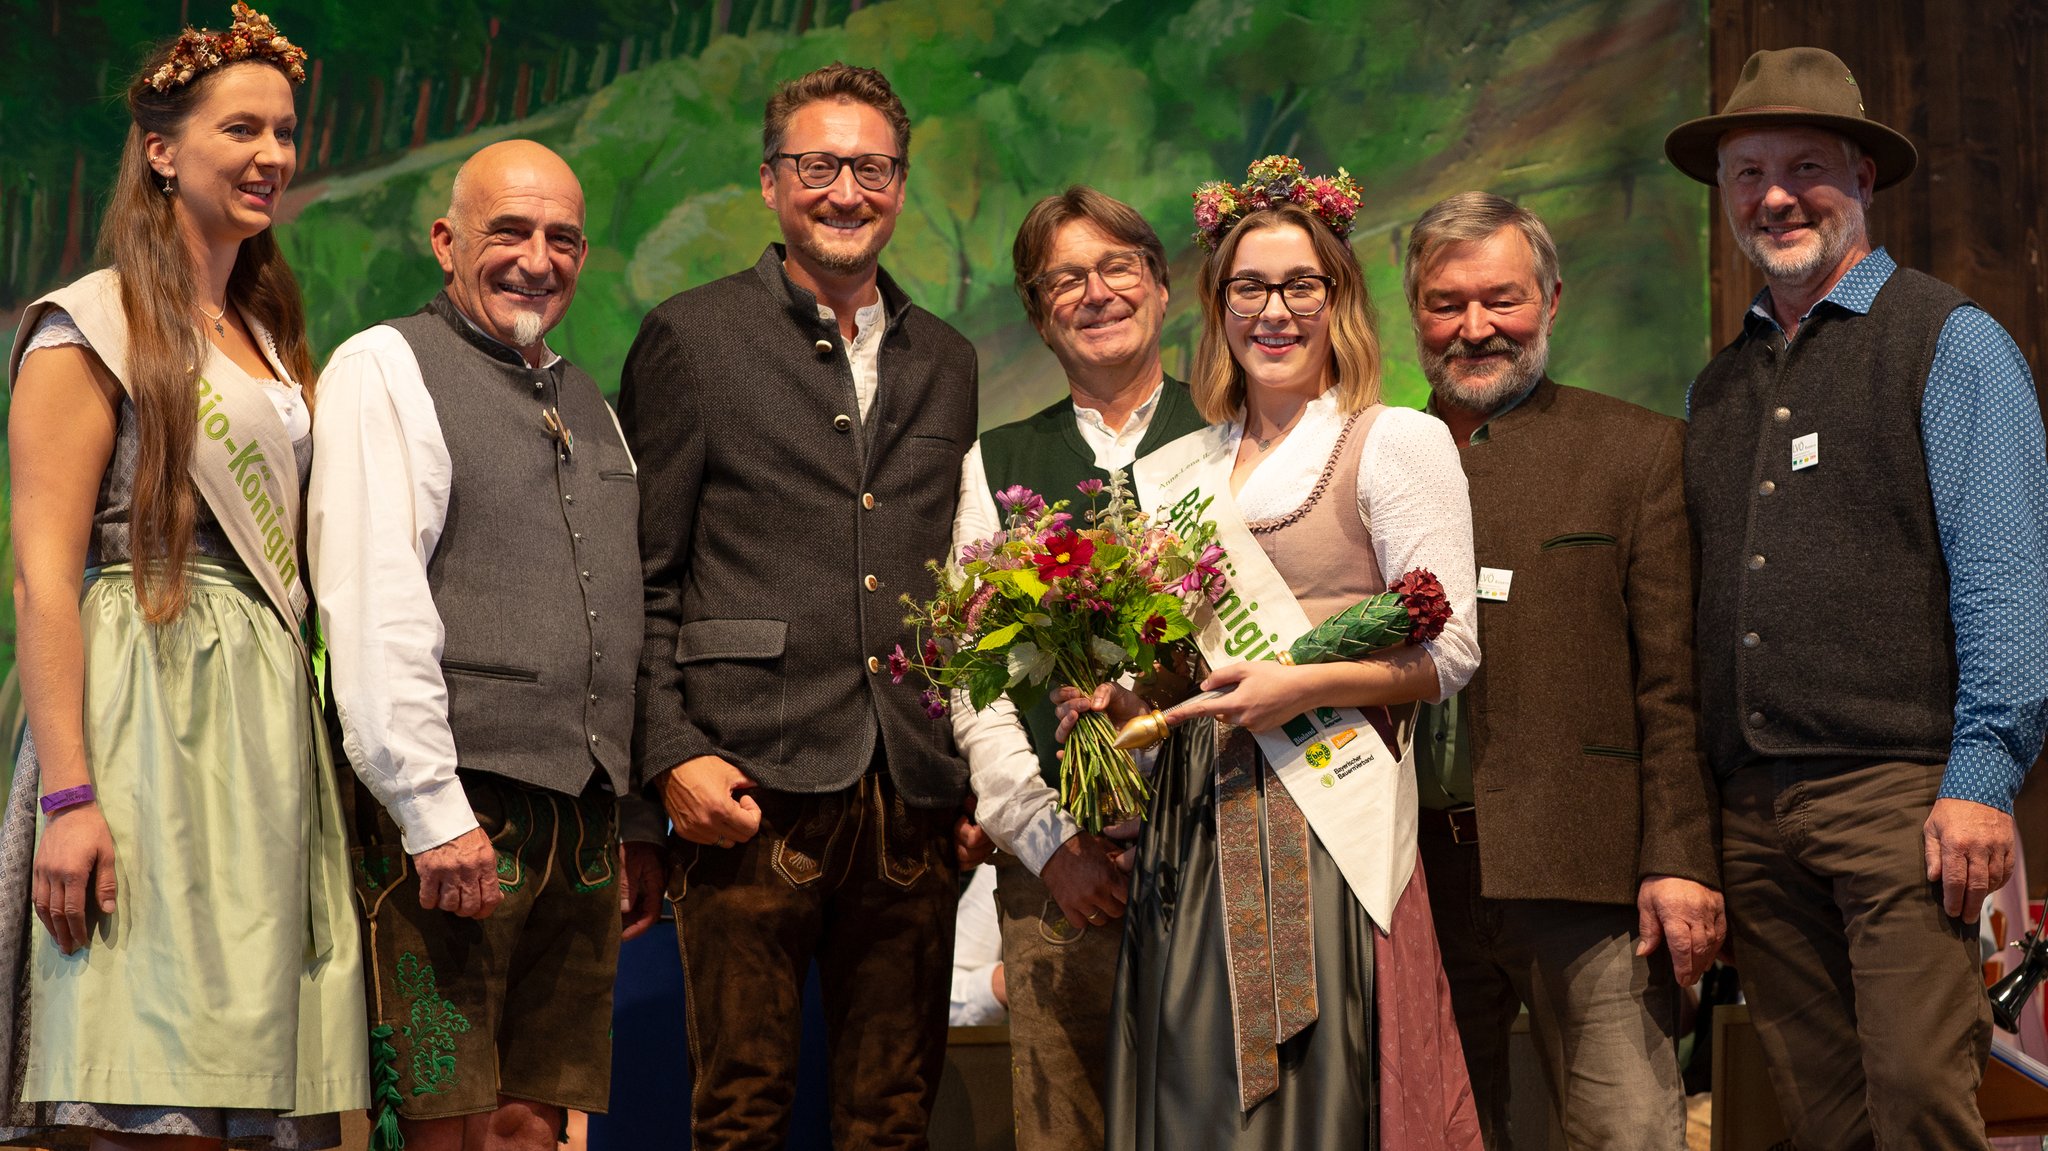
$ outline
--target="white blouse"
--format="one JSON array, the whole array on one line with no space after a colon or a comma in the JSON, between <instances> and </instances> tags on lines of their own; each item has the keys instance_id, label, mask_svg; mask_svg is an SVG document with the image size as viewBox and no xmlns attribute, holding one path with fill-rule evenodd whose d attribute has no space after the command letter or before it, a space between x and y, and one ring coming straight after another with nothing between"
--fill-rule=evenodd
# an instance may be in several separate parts
<instances>
[{"instance_id":1,"label":"white blouse","mask_svg":"<svg viewBox=\"0 0 2048 1151\"><path fill-rule=\"evenodd\" d=\"M296 445L311 434L311 416L299 383L285 379L259 379L259 383L277 411L289 438ZM91 348L90 342L65 310L53 307L46 311L32 335L23 356L46 347L76 345ZM274 341L266 330L253 326L261 335L270 362L274 365L281 363Z\"/></svg>"},{"instance_id":2,"label":"white blouse","mask_svg":"<svg viewBox=\"0 0 2048 1151\"><path fill-rule=\"evenodd\" d=\"M1441 582L1454 613L1439 637L1422 645L1436 661L1440 701L1461 689L1478 669L1480 656L1476 625L1476 570L1467 482L1452 438L1442 421L1414 409L1389 407L1374 421L1360 450L1356 498L1359 517L1370 528L1379 569L1390 579L1417 567L1429 569ZM1310 494L1343 428L1334 388L1311 401L1279 449L1257 464L1236 498L1246 520L1275 519L1295 511ZM1226 442L1234 454L1243 433L1242 413L1231 426Z\"/></svg>"}]
</instances>

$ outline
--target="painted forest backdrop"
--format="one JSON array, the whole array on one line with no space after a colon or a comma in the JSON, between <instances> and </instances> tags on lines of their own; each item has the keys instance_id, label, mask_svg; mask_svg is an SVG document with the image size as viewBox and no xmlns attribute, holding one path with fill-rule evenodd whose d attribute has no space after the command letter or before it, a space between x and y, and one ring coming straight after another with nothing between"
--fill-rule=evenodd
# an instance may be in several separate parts
<instances>
[{"instance_id":1,"label":"painted forest backdrop","mask_svg":"<svg viewBox=\"0 0 2048 1151\"><path fill-rule=\"evenodd\" d=\"M1693 0L629 0L272 0L257 4L314 57L301 97L301 165L278 230L303 286L318 352L365 326L418 308L440 285L425 239L463 157L492 139L531 136L562 152L584 181L592 250L572 312L551 341L611 390L642 313L672 293L749 266L776 231L757 188L760 108L776 81L837 58L883 69L915 121L907 208L884 262L917 300L961 329L980 348L983 425L1029 413L1061 393L1058 367L1026 322L1011 289L1010 241L1030 204L1072 182L1088 182L1140 208L1168 243L1176 286L1166 332L1168 370L1183 371L1197 339L1189 192L1204 179L1239 179L1248 160L1276 150L1299 155L1313 172L1346 166L1367 193L1353 241L1379 305L1391 401L1418 405L1424 393L1399 288L1405 225L1442 194L1477 186L1513 197L1542 214L1558 239L1567 286L1551 357L1555 376L1673 413L1708 350L1707 194L1663 162L1661 134L1707 107L1707 14ZM0 313L90 268L98 211L127 125L118 94L146 44L189 22L225 25L226 0L5 0L0 72ZM0 668L12 664L12 599L0 596Z\"/></svg>"}]
</instances>

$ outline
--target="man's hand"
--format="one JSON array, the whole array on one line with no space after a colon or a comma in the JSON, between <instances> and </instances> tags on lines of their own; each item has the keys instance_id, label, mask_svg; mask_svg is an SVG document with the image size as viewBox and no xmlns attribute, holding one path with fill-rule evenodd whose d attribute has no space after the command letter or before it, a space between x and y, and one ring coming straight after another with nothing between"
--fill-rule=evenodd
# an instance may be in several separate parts
<instances>
[{"instance_id":1,"label":"man's hand","mask_svg":"<svg viewBox=\"0 0 2048 1151\"><path fill-rule=\"evenodd\" d=\"M2004 886L2012 873L2015 832L2013 817L1990 806L1962 799L1944 798L1936 800L1923 828L1927 880L1942 883L1942 906L1949 916L1960 916L1967 922L1977 922L1986 895Z\"/></svg>"},{"instance_id":2,"label":"man's hand","mask_svg":"<svg viewBox=\"0 0 2048 1151\"><path fill-rule=\"evenodd\" d=\"M1128 898L1129 876L1114 859L1123 845L1104 837L1079 830L1059 846L1042 867L1040 877L1070 923L1099 927L1123 916Z\"/></svg>"},{"instance_id":3,"label":"man's hand","mask_svg":"<svg viewBox=\"0 0 2048 1151\"><path fill-rule=\"evenodd\" d=\"M620 905L622 920L621 941L637 938L658 921L667 880L668 854L665 845L630 841L621 844Z\"/></svg>"},{"instance_id":4,"label":"man's hand","mask_svg":"<svg viewBox=\"0 0 2048 1151\"><path fill-rule=\"evenodd\" d=\"M984 862L996 850L992 837L973 819L976 803L975 795L968 793L962 802L961 813L956 819L953 829L959 871L963 874Z\"/></svg>"},{"instance_id":5,"label":"man's hand","mask_svg":"<svg viewBox=\"0 0 2048 1151\"><path fill-rule=\"evenodd\" d=\"M1634 953L1639 957L1651 955L1660 945L1668 947L1677 983L1686 987L1697 981L1711 965L1726 933L1723 898L1719 892L1691 880L1670 876L1652 875L1642 880L1638 891L1639 940Z\"/></svg>"},{"instance_id":6,"label":"man's hand","mask_svg":"<svg viewBox=\"0 0 2048 1151\"><path fill-rule=\"evenodd\" d=\"M497 875L497 853L487 834L479 826L449 842L416 854L411 858L419 879L420 905L428 910L439 909L464 918L486 919L504 899Z\"/></svg>"},{"instance_id":7,"label":"man's hand","mask_svg":"<svg viewBox=\"0 0 2048 1151\"><path fill-rule=\"evenodd\" d=\"M759 829L761 814L753 798L733 793L756 786L753 781L721 757L706 755L686 760L661 777L662 800L677 833L690 842L728 848L752 838Z\"/></svg>"}]
</instances>

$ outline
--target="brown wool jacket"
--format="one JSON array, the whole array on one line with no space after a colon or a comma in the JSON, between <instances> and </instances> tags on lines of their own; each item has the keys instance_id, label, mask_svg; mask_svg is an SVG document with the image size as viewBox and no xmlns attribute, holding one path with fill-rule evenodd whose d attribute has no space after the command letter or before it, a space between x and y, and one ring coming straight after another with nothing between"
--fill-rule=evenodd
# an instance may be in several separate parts
<instances>
[{"instance_id":1,"label":"brown wool jacket","mask_svg":"<svg viewBox=\"0 0 2048 1151\"><path fill-rule=\"evenodd\" d=\"M1513 571L1508 600L1478 605L1483 664L1463 694L1469 708L1483 893L1489 897L1633 904L1640 878L1661 873L1719 888L1719 802L1699 740L1693 648L1694 560L1682 486L1683 422L1598 393L1560 386L1545 378L1524 402L1490 422L1486 440L1460 449L1472 496L1476 562Z\"/></svg>"}]
</instances>

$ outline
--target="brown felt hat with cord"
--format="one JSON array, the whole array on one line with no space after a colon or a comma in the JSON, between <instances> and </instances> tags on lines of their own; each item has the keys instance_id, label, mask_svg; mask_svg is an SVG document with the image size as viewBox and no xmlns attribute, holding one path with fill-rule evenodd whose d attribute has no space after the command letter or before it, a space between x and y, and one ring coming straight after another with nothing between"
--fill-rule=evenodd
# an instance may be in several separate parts
<instances>
[{"instance_id":1,"label":"brown felt hat with cord","mask_svg":"<svg viewBox=\"0 0 2048 1151\"><path fill-rule=\"evenodd\" d=\"M1794 126L1816 127L1838 133L1857 143L1876 163L1875 187L1881 189L1903 180L1916 167L1917 151L1906 137L1866 116L1857 82L1838 56L1816 47L1756 51L1745 63L1739 79L1719 114L1691 120L1673 129L1665 139L1666 155L1677 169L1701 183L1717 185L1718 143L1725 134L1743 129Z\"/></svg>"}]
</instances>

